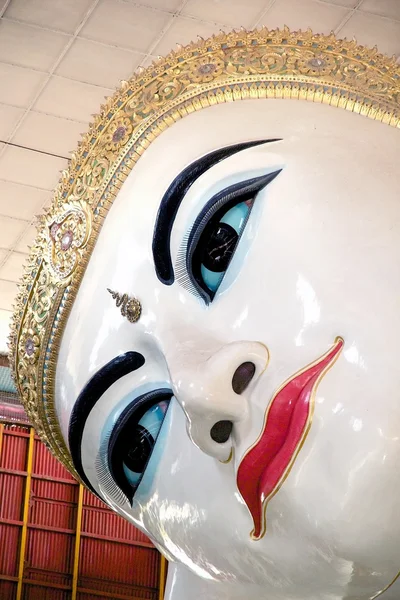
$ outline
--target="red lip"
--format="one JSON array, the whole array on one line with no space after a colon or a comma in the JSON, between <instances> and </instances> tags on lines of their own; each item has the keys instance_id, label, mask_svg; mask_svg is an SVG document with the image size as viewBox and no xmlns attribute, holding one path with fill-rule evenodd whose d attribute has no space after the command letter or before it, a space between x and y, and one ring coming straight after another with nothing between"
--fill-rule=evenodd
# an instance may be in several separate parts
<instances>
[{"instance_id":1,"label":"red lip","mask_svg":"<svg viewBox=\"0 0 400 600\"><path fill-rule=\"evenodd\" d=\"M343 338L337 338L332 349L306 368L298 372L281 386L275 394L267 409L262 433L254 446L250 448L240 463L237 475L237 486L253 518L254 528L251 534L253 539L259 539L264 535L266 527L265 513L268 502L278 491L289 473L310 429L314 406L314 393L321 379L337 358L344 344Z\"/></svg>"}]
</instances>

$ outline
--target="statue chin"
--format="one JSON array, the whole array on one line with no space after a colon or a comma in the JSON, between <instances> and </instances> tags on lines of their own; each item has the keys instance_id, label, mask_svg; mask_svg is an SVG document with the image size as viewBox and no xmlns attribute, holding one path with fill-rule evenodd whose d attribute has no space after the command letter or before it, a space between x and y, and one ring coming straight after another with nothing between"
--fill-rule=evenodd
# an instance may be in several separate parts
<instances>
[{"instance_id":1,"label":"statue chin","mask_svg":"<svg viewBox=\"0 0 400 600\"><path fill-rule=\"evenodd\" d=\"M73 468L87 486L124 518L143 530L170 561L167 598L173 600L371 600L400 598L399 568L399 385L400 285L399 268L400 228L399 129L328 104L266 96L255 99L248 97L177 112L164 127L155 125L136 162L126 163L126 172L92 247L62 331L54 375L54 414ZM97 213L74 195L62 216L50 223L48 268L67 295L76 280L53 265L91 239L83 223L96 223ZM107 142L116 165L130 124L122 120ZM310 71L329 85L329 59L307 58ZM196 78L219 77L220 62L203 60L197 66ZM150 117L159 107L161 93L173 95L176 82L156 95ZM144 108L131 102L130 115ZM62 269L74 268L65 260Z\"/></svg>"}]
</instances>

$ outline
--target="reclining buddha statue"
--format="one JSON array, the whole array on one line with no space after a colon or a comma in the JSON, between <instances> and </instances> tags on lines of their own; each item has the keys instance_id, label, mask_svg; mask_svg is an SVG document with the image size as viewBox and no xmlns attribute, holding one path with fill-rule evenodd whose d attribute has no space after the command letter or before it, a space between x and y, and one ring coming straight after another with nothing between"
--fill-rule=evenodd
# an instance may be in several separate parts
<instances>
[{"instance_id":1,"label":"reclining buddha statue","mask_svg":"<svg viewBox=\"0 0 400 600\"><path fill-rule=\"evenodd\" d=\"M128 80L102 107L62 175L50 209L39 219L37 237L19 289L10 338L11 357L16 383L28 414L42 440L77 479L123 517L145 532L170 562L166 595L169 600L398 600L400 596L400 512L400 372L397 351L400 335L400 180L398 172L400 145L400 67L391 59L351 42L307 32L262 29L221 34L178 49Z\"/></svg>"}]
</instances>

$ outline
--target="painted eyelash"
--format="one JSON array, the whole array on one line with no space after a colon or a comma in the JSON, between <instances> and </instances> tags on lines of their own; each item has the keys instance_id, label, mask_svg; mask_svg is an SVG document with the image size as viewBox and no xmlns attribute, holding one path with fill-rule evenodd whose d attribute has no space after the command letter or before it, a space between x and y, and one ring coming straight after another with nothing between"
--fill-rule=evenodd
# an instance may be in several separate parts
<instances>
[{"instance_id":1,"label":"painted eyelash","mask_svg":"<svg viewBox=\"0 0 400 600\"><path fill-rule=\"evenodd\" d=\"M113 429L111 429L104 439L101 445L95 460L95 465L97 477L98 477L100 490L104 496L108 497L115 503L119 505L127 502L130 506L130 501L123 491L119 488L111 474L108 464L108 452L109 444Z\"/></svg>"},{"instance_id":2,"label":"painted eyelash","mask_svg":"<svg viewBox=\"0 0 400 600\"><path fill-rule=\"evenodd\" d=\"M194 284L188 272L187 265L187 253L189 241L191 237L191 230L184 234L183 238L178 251L176 260L175 265L175 273L177 282L187 291L199 299L204 300L202 295Z\"/></svg>"}]
</instances>

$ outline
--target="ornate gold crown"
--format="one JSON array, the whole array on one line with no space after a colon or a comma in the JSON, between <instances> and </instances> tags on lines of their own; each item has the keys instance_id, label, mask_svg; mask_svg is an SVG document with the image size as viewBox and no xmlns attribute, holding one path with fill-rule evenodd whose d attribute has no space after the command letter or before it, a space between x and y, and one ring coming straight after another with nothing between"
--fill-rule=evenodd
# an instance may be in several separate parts
<instances>
[{"instance_id":1,"label":"ornate gold crown","mask_svg":"<svg viewBox=\"0 0 400 600\"><path fill-rule=\"evenodd\" d=\"M10 336L10 358L17 388L29 417L41 438L76 477L69 453L61 434L54 406L54 391L56 364L63 329L105 216L127 176L147 147L160 133L176 121L195 111L216 104L246 99L275 98L305 100L339 107L400 128L400 69L394 60L359 45L354 41L342 41L330 36L315 35L311 32L291 32L287 29L271 31L264 29L221 34L178 49L121 84L120 88L101 108L62 175L50 208L38 223L38 233L19 287Z\"/></svg>"}]
</instances>

